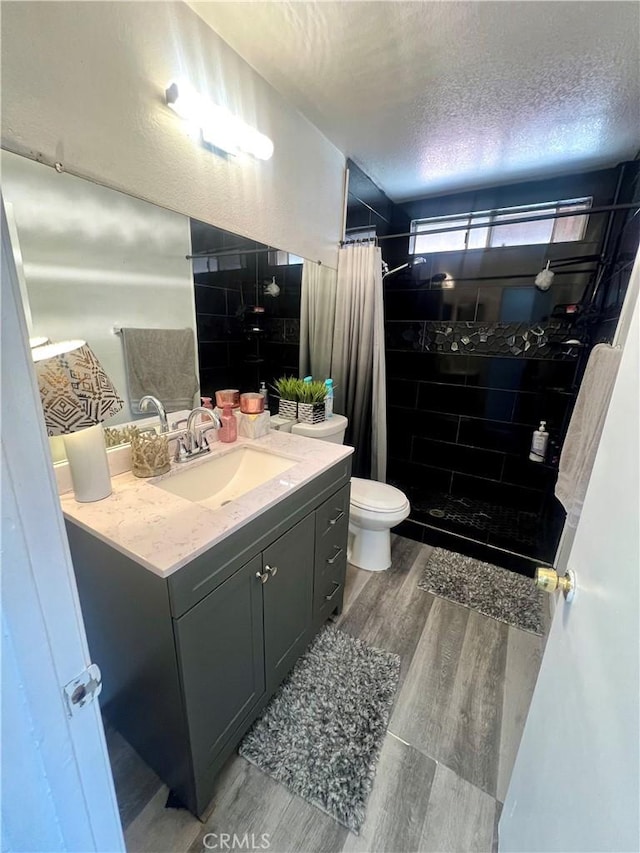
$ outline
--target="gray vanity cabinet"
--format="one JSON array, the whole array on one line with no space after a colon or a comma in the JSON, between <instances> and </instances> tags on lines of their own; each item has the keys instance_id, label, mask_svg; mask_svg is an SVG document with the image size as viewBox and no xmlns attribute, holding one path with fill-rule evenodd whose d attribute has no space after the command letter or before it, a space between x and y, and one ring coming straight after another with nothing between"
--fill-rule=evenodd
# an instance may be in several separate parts
<instances>
[{"instance_id":1,"label":"gray vanity cabinet","mask_svg":"<svg viewBox=\"0 0 640 853\"><path fill-rule=\"evenodd\" d=\"M103 673L101 704L105 716L195 815L203 815L212 797L216 775L325 620L341 610L345 575L349 499L350 459L344 459L164 579L70 520L67 529L91 654Z\"/></svg>"}]
</instances>

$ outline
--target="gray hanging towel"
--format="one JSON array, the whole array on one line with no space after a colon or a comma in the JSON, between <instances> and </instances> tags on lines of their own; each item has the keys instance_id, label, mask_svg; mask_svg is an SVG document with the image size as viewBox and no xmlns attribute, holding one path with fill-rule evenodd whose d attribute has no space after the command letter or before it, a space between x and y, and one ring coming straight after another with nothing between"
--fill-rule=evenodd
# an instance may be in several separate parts
<instances>
[{"instance_id":1,"label":"gray hanging towel","mask_svg":"<svg viewBox=\"0 0 640 853\"><path fill-rule=\"evenodd\" d=\"M579 519L613 389L622 351L607 344L597 344L591 351L561 453L555 494L567 512L567 526L575 528Z\"/></svg>"},{"instance_id":2,"label":"gray hanging towel","mask_svg":"<svg viewBox=\"0 0 640 853\"><path fill-rule=\"evenodd\" d=\"M139 406L140 399L147 394L157 397L169 413L193 408L194 398L199 386L195 365L194 333L192 329L156 329L122 328L125 368L128 386L130 406L133 414L141 414Z\"/></svg>"}]
</instances>

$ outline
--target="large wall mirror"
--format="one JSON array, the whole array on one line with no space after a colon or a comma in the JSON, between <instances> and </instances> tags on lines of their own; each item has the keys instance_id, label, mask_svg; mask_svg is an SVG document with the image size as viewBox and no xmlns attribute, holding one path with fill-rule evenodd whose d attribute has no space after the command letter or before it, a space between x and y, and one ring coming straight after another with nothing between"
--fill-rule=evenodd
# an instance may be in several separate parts
<instances>
[{"instance_id":1,"label":"large wall mirror","mask_svg":"<svg viewBox=\"0 0 640 853\"><path fill-rule=\"evenodd\" d=\"M82 338L90 344L126 404L105 426L116 427L143 417L132 399L121 329L133 328L162 330L189 329L194 333L194 368L199 385L193 392L193 404L225 387L256 391L262 381L269 386L278 375L298 372L300 299L303 260L283 249L268 246L181 215L14 154L2 150L2 186L30 335L59 341Z\"/></svg>"}]
</instances>

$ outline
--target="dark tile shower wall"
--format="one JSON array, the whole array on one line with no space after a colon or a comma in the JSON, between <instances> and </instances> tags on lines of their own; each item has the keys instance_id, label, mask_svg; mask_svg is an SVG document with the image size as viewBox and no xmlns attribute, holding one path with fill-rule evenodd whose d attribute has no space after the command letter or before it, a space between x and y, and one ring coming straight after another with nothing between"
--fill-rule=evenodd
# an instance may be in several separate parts
<instances>
[{"instance_id":1,"label":"dark tile shower wall","mask_svg":"<svg viewBox=\"0 0 640 853\"><path fill-rule=\"evenodd\" d=\"M220 268L214 271L194 271L195 297L201 389L204 396L212 396L217 389L237 386L242 391L256 390L263 379L270 388L275 378L285 374L298 374L302 263L271 265L268 247L206 224L192 221L192 252L226 252L238 250L236 255L217 255ZM267 295L264 288L274 277L281 291L277 298ZM195 269L206 266L206 261L199 261ZM256 311L256 306L265 310Z\"/></svg>"},{"instance_id":2,"label":"dark tile shower wall","mask_svg":"<svg viewBox=\"0 0 640 853\"><path fill-rule=\"evenodd\" d=\"M411 518L398 531L417 539L467 553L531 575L537 562L553 562L565 515L553 495L560 446L567 429L588 349L563 345L576 334L575 316L566 314L561 306L578 302L590 293L608 217L592 216L582 242L425 255L426 263L384 281L389 447L388 479L407 492L412 504ZM592 195L594 206L613 203L618 172L611 170L398 205L391 218L399 224L423 217ZM546 464L532 463L528 458L532 432L545 419L551 436ZM548 260L583 259L558 269L551 290L542 294L532 282ZM400 253L395 242L394 266L408 259L408 239ZM434 275L447 273L446 286L432 281Z\"/></svg>"}]
</instances>

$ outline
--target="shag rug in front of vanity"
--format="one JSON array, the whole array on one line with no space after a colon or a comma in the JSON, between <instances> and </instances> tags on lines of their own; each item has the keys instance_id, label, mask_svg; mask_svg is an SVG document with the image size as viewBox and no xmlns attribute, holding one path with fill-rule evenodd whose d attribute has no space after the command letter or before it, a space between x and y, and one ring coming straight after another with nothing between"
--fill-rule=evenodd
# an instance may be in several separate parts
<instances>
[{"instance_id":1,"label":"shag rug in front of vanity","mask_svg":"<svg viewBox=\"0 0 640 853\"><path fill-rule=\"evenodd\" d=\"M331 626L326 626L311 644L240 745L239 754L294 792L357 834L365 818L367 800L370 793L397 686L400 666L400 656L370 646Z\"/></svg>"},{"instance_id":2,"label":"shag rug in front of vanity","mask_svg":"<svg viewBox=\"0 0 640 853\"><path fill-rule=\"evenodd\" d=\"M434 548L418 583L419 588L467 607L520 629L541 635L543 631L543 600L545 594L534 586L533 579L485 562L440 548Z\"/></svg>"}]
</instances>

